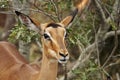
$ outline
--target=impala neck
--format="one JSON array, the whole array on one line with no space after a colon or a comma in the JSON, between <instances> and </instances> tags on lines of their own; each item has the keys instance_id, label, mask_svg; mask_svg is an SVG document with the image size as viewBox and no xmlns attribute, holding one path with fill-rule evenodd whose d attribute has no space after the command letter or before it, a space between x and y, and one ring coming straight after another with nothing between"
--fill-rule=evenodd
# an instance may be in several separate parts
<instances>
[{"instance_id":1,"label":"impala neck","mask_svg":"<svg viewBox=\"0 0 120 80\"><path fill-rule=\"evenodd\" d=\"M57 60L48 59L50 58L46 57L45 53L46 54L50 54L47 52L48 51L43 48L44 49L43 52L42 56L43 54L42 59L42 63L41 67L40 76L39 80L56 80L57 74L58 63Z\"/></svg>"}]
</instances>

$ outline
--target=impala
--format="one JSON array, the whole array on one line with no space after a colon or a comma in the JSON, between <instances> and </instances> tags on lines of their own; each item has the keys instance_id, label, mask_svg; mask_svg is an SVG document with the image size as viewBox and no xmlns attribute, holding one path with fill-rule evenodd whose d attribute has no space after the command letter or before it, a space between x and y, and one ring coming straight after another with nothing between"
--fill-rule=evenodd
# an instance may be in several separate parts
<instances>
[{"instance_id":1,"label":"impala","mask_svg":"<svg viewBox=\"0 0 120 80\"><path fill-rule=\"evenodd\" d=\"M70 16L68 16L60 22L58 23L51 23L39 24L32 19L28 16L24 14L17 11L15 11L15 12L19 18L21 22L25 25L30 29L35 31L42 35L42 40L41 38L43 50L42 58L42 62L41 69L36 69L30 65L24 57L22 57L14 45L8 42L5 42L1 41L0 44L0 80L56 80L58 64L58 62L62 64L66 63L67 62L69 58L69 54L66 48L65 42L66 30L65 28L72 22L76 14L80 11L87 5L88 1L89 0L82 0L80 3L73 12Z\"/></svg>"}]
</instances>

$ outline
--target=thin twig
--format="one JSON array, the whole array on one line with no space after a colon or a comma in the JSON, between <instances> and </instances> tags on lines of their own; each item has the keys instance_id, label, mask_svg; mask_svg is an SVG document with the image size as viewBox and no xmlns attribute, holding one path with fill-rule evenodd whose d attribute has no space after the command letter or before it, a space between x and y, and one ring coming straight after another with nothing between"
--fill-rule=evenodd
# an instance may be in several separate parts
<instances>
[{"instance_id":1,"label":"thin twig","mask_svg":"<svg viewBox=\"0 0 120 80\"><path fill-rule=\"evenodd\" d=\"M98 45L98 41L99 29L97 33L96 31L95 26L95 17L93 17L93 27L95 34L95 38L96 50L98 59L97 59L99 67L100 67L100 56L99 53L100 55Z\"/></svg>"},{"instance_id":2,"label":"thin twig","mask_svg":"<svg viewBox=\"0 0 120 80\"><path fill-rule=\"evenodd\" d=\"M105 66L111 58L115 52L118 46L118 39L117 30L115 30L115 38L114 45L115 45L111 53L107 59L104 63L102 67L104 68Z\"/></svg>"},{"instance_id":3,"label":"thin twig","mask_svg":"<svg viewBox=\"0 0 120 80\"><path fill-rule=\"evenodd\" d=\"M105 68L105 69L112 66L116 65L120 63L120 60L116 61L115 63L111 63L103 68Z\"/></svg>"},{"instance_id":4,"label":"thin twig","mask_svg":"<svg viewBox=\"0 0 120 80\"><path fill-rule=\"evenodd\" d=\"M1 14L15 14L13 12L9 11L0 11Z\"/></svg>"},{"instance_id":5,"label":"thin twig","mask_svg":"<svg viewBox=\"0 0 120 80\"><path fill-rule=\"evenodd\" d=\"M38 9L39 12L44 14L44 15L49 17L52 21L56 22L55 18L57 17L53 15L48 13L45 11L41 9L34 3L34 4L30 2L28 3L32 4L36 9Z\"/></svg>"},{"instance_id":6,"label":"thin twig","mask_svg":"<svg viewBox=\"0 0 120 80\"><path fill-rule=\"evenodd\" d=\"M103 19L105 23L106 21L106 16L101 5L101 1L99 0L95 0L95 2L97 5L97 6L99 9L101 13Z\"/></svg>"},{"instance_id":7,"label":"thin twig","mask_svg":"<svg viewBox=\"0 0 120 80\"><path fill-rule=\"evenodd\" d=\"M115 35L115 31L113 31L109 31L111 32L107 32L104 37L103 40L105 40L109 37L111 37ZM117 31L117 35L120 35L120 30L117 30L116 33Z\"/></svg>"},{"instance_id":8,"label":"thin twig","mask_svg":"<svg viewBox=\"0 0 120 80\"><path fill-rule=\"evenodd\" d=\"M59 16L59 11L54 1L55 0L50 0L53 5L55 9L55 13L57 17L59 22L61 21L60 14Z\"/></svg>"}]
</instances>

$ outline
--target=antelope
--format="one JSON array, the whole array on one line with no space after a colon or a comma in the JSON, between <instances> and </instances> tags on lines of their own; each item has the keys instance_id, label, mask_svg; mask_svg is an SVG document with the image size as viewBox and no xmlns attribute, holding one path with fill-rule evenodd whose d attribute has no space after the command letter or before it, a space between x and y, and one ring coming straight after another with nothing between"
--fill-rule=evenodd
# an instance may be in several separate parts
<instances>
[{"instance_id":1,"label":"antelope","mask_svg":"<svg viewBox=\"0 0 120 80\"><path fill-rule=\"evenodd\" d=\"M28 29L33 30L37 32L41 35L42 35L41 41L42 41L43 52L42 57L42 62L41 67L40 69L36 69L30 65L30 63L22 56L21 56L19 52L14 45L8 42L1 41L0 44L0 80L56 80L57 74L58 62L62 64L68 63L67 62L69 58L69 54L65 44L66 28L71 23L78 12L79 11L80 11L87 5L88 1L89 0L82 0L80 3L73 12L73 13L62 20L61 22L57 23L48 23L40 24L34 21L33 19L26 15L20 12L16 11L15 12L22 23L28 27Z\"/></svg>"}]
</instances>

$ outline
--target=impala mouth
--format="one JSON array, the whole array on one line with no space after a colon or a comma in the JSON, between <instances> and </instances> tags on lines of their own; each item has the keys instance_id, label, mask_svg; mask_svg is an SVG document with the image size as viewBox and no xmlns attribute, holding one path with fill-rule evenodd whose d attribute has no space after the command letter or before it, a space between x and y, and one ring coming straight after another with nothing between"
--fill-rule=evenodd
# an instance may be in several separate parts
<instances>
[{"instance_id":1,"label":"impala mouth","mask_svg":"<svg viewBox=\"0 0 120 80\"><path fill-rule=\"evenodd\" d=\"M59 63L63 64L67 63L67 62L69 58L67 57L63 58L58 60Z\"/></svg>"},{"instance_id":2,"label":"impala mouth","mask_svg":"<svg viewBox=\"0 0 120 80\"><path fill-rule=\"evenodd\" d=\"M62 59L57 61L62 64L68 63L67 62L67 60L66 59Z\"/></svg>"}]
</instances>

